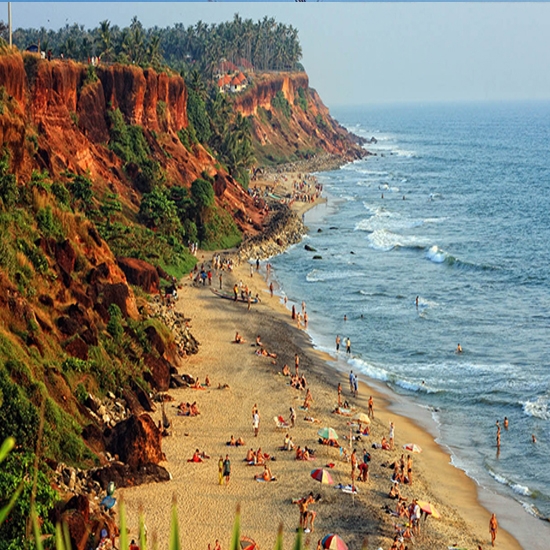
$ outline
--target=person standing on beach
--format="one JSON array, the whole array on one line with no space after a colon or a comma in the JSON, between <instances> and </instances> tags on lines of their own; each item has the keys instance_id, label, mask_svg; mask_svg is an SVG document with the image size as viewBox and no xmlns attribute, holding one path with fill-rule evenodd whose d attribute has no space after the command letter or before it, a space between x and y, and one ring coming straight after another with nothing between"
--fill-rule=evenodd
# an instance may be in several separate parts
<instances>
[{"instance_id":1,"label":"person standing on beach","mask_svg":"<svg viewBox=\"0 0 550 550\"><path fill-rule=\"evenodd\" d=\"M341 383L338 383L337 391L338 399L338 407L340 407L342 403L341 399L341 395L342 391Z\"/></svg>"},{"instance_id":2,"label":"person standing on beach","mask_svg":"<svg viewBox=\"0 0 550 550\"><path fill-rule=\"evenodd\" d=\"M222 273L220 270L219 277L219 289L222 290L222 284L223 278Z\"/></svg>"},{"instance_id":3,"label":"person standing on beach","mask_svg":"<svg viewBox=\"0 0 550 550\"><path fill-rule=\"evenodd\" d=\"M236 282L233 288L234 296L234 301L237 301L238 297L238 294L239 288L237 283Z\"/></svg>"},{"instance_id":4,"label":"person standing on beach","mask_svg":"<svg viewBox=\"0 0 550 550\"><path fill-rule=\"evenodd\" d=\"M295 409L292 407L290 407L290 421L292 429L294 426L295 428L296 414Z\"/></svg>"},{"instance_id":5,"label":"person standing on beach","mask_svg":"<svg viewBox=\"0 0 550 550\"><path fill-rule=\"evenodd\" d=\"M296 352L295 357L295 373L297 377L299 374L299 366L300 360L298 355Z\"/></svg>"},{"instance_id":6,"label":"person standing on beach","mask_svg":"<svg viewBox=\"0 0 550 550\"><path fill-rule=\"evenodd\" d=\"M292 306L292 311L291 315L293 320L295 320L296 316L296 312L295 305Z\"/></svg>"},{"instance_id":7,"label":"person standing on beach","mask_svg":"<svg viewBox=\"0 0 550 550\"><path fill-rule=\"evenodd\" d=\"M394 423L392 422L390 422L389 437L389 442L390 450L393 450L394 446L394 434L395 430Z\"/></svg>"},{"instance_id":8,"label":"person standing on beach","mask_svg":"<svg viewBox=\"0 0 550 550\"><path fill-rule=\"evenodd\" d=\"M339 349L341 340L339 335L337 335L336 338L336 351L339 352Z\"/></svg>"},{"instance_id":9,"label":"person standing on beach","mask_svg":"<svg viewBox=\"0 0 550 550\"><path fill-rule=\"evenodd\" d=\"M219 481L219 485L221 485L223 484L224 474L224 461L223 456L220 455L219 461L218 461Z\"/></svg>"},{"instance_id":10,"label":"person standing on beach","mask_svg":"<svg viewBox=\"0 0 550 550\"><path fill-rule=\"evenodd\" d=\"M273 297L274 291L274 286L272 281L269 286L270 293L271 297Z\"/></svg>"},{"instance_id":11,"label":"person standing on beach","mask_svg":"<svg viewBox=\"0 0 550 550\"><path fill-rule=\"evenodd\" d=\"M350 355L351 353L351 341L349 337L346 340L346 354Z\"/></svg>"},{"instance_id":12,"label":"person standing on beach","mask_svg":"<svg viewBox=\"0 0 550 550\"><path fill-rule=\"evenodd\" d=\"M354 392L353 390L354 397L357 397L358 391L358 379L357 375L354 375L353 385L354 387Z\"/></svg>"},{"instance_id":13,"label":"person standing on beach","mask_svg":"<svg viewBox=\"0 0 550 550\"><path fill-rule=\"evenodd\" d=\"M353 384L354 376L353 372L354 371L350 370L349 378L349 382L350 392L351 393L353 394L354 382Z\"/></svg>"},{"instance_id":14,"label":"person standing on beach","mask_svg":"<svg viewBox=\"0 0 550 550\"><path fill-rule=\"evenodd\" d=\"M489 525L489 529L491 537L491 543L494 548L495 545L495 541L498 529L498 522L495 514L493 513L490 519Z\"/></svg>"},{"instance_id":15,"label":"person standing on beach","mask_svg":"<svg viewBox=\"0 0 550 550\"><path fill-rule=\"evenodd\" d=\"M374 397L370 396L368 402L368 416L373 419L374 419L374 405L373 398Z\"/></svg>"},{"instance_id":16,"label":"person standing on beach","mask_svg":"<svg viewBox=\"0 0 550 550\"><path fill-rule=\"evenodd\" d=\"M223 462L223 476L225 480L226 485L228 485L230 480L231 470L231 465L230 460L228 455L226 454L225 460Z\"/></svg>"}]
</instances>

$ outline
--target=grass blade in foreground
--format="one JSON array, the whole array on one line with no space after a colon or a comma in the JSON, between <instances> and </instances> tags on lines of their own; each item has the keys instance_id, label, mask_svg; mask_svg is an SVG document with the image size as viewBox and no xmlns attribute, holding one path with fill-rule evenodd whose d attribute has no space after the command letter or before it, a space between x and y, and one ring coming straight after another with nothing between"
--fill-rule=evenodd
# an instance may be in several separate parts
<instances>
[{"instance_id":1,"label":"grass blade in foreground","mask_svg":"<svg viewBox=\"0 0 550 550\"><path fill-rule=\"evenodd\" d=\"M240 544L239 546L240 538L240 504L237 507L234 525L232 535L230 550L240 550Z\"/></svg>"},{"instance_id":2,"label":"grass blade in foreground","mask_svg":"<svg viewBox=\"0 0 550 550\"><path fill-rule=\"evenodd\" d=\"M169 550L181 550L180 542L179 537L179 530L177 514L177 502L174 496L172 507L172 517L170 535L170 541Z\"/></svg>"},{"instance_id":3,"label":"grass blade in foreground","mask_svg":"<svg viewBox=\"0 0 550 550\"><path fill-rule=\"evenodd\" d=\"M128 550L129 546L128 539L128 535L126 523L126 516L124 503L121 498L119 505L120 524L119 531L119 546L120 550Z\"/></svg>"},{"instance_id":4,"label":"grass blade in foreground","mask_svg":"<svg viewBox=\"0 0 550 550\"><path fill-rule=\"evenodd\" d=\"M278 531L275 548L275 550L283 550L283 525L282 522L279 526Z\"/></svg>"},{"instance_id":5,"label":"grass blade in foreground","mask_svg":"<svg viewBox=\"0 0 550 550\"><path fill-rule=\"evenodd\" d=\"M31 509L31 518L34 535L35 542L37 550L43 550L42 539L37 515L34 506Z\"/></svg>"},{"instance_id":6,"label":"grass blade in foreground","mask_svg":"<svg viewBox=\"0 0 550 550\"><path fill-rule=\"evenodd\" d=\"M140 550L147 550L146 541L145 525L143 512L141 510L139 518L139 534Z\"/></svg>"}]
</instances>

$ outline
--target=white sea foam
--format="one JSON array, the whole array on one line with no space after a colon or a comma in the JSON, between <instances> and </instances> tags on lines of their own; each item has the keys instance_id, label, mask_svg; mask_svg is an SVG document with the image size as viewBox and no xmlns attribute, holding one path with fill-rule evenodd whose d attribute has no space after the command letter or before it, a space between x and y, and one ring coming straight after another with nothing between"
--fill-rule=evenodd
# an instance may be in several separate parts
<instances>
[{"instance_id":1,"label":"white sea foam","mask_svg":"<svg viewBox=\"0 0 550 550\"><path fill-rule=\"evenodd\" d=\"M550 403L550 399L548 395L544 396L538 396L535 400L522 402L523 410L525 414L529 416L534 417L545 420L550 420L550 411L549 407Z\"/></svg>"},{"instance_id":2,"label":"white sea foam","mask_svg":"<svg viewBox=\"0 0 550 550\"><path fill-rule=\"evenodd\" d=\"M389 251L395 248L424 248L427 244L417 237L400 235L392 232L386 229L377 229L368 235L367 239L373 249L383 251Z\"/></svg>"},{"instance_id":3,"label":"white sea foam","mask_svg":"<svg viewBox=\"0 0 550 550\"><path fill-rule=\"evenodd\" d=\"M497 482L509 487L517 494L524 496L528 496L532 495L532 491L526 486L516 483L511 480L507 479L506 477L495 472L488 468L488 472Z\"/></svg>"},{"instance_id":4,"label":"white sea foam","mask_svg":"<svg viewBox=\"0 0 550 550\"><path fill-rule=\"evenodd\" d=\"M444 263L448 256L447 252L446 252L435 245L432 245L426 253L426 257L431 261L435 263Z\"/></svg>"}]
</instances>

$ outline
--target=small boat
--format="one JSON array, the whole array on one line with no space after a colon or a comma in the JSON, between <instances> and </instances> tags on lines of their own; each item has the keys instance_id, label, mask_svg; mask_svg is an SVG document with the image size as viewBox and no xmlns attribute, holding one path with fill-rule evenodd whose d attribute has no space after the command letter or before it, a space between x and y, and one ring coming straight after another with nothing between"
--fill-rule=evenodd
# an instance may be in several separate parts
<instances>
[{"instance_id":1,"label":"small boat","mask_svg":"<svg viewBox=\"0 0 550 550\"><path fill-rule=\"evenodd\" d=\"M230 300L235 301L235 298L233 292L223 292L215 289L211 289L212 292L218 297ZM238 301L247 303L248 299L243 297L240 292L236 300ZM252 297L251 299L251 303L255 304L259 301L257 297Z\"/></svg>"}]
</instances>

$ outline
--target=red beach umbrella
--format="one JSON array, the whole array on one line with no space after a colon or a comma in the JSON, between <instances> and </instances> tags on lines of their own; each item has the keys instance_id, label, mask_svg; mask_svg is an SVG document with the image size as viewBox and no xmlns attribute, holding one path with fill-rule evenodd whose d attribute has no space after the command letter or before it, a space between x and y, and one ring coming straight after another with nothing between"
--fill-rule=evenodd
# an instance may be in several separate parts
<instances>
[{"instance_id":1,"label":"red beach umbrella","mask_svg":"<svg viewBox=\"0 0 550 550\"><path fill-rule=\"evenodd\" d=\"M415 444L411 443L404 445L403 448L414 453L421 453L422 451L421 447Z\"/></svg>"},{"instance_id":2,"label":"red beach umbrella","mask_svg":"<svg viewBox=\"0 0 550 550\"><path fill-rule=\"evenodd\" d=\"M316 480L323 484L332 484L333 480L330 474L327 470L320 468L319 469L315 469L311 471L311 477Z\"/></svg>"},{"instance_id":3,"label":"red beach umbrella","mask_svg":"<svg viewBox=\"0 0 550 550\"><path fill-rule=\"evenodd\" d=\"M259 550L257 543L248 537L243 536L240 540L240 544L241 550Z\"/></svg>"},{"instance_id":4,"label":"red beach umbrella","mask_svg":"<svg viewBox=\"0 0 550 550\"><path fill-rule=\"evenodd\" d=\"M348 550L348 548L344 541L336 534L328 534L323 538L321 543L323 548L329 550Z\"/></svg>"}]
</instances>

